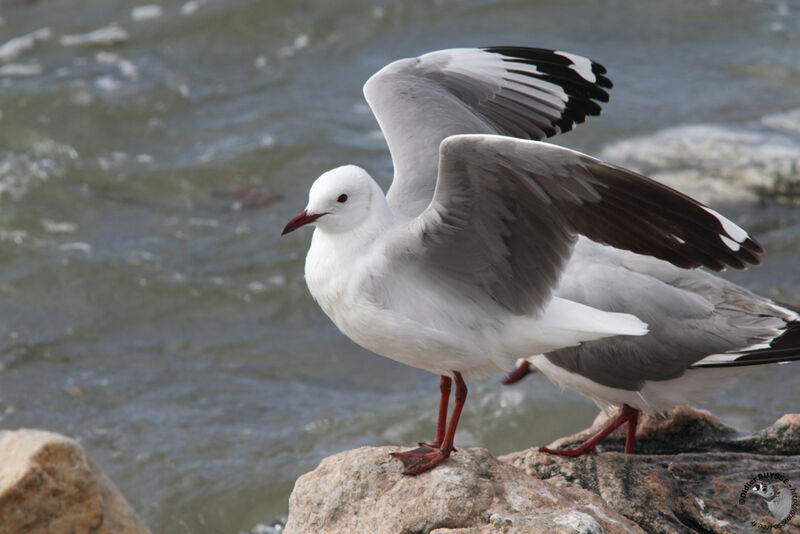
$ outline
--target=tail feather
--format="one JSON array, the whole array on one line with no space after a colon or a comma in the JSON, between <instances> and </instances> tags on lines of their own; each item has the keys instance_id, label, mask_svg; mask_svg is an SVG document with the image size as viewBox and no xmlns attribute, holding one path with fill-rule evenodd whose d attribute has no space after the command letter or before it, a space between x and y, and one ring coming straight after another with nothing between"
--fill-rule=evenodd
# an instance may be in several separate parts
<instances>
[{"instance_id":1,"label":"tail feather","mask_svg":"<svg viewBox=\"0 0 800 534\"><path fill-rule=\"evenodd\" d=\"M711 355L693 364L690 368L729 367L735 367L776 363L783 363L800 360L800 320L795 320L788 322L784 330L770 341L768 346L762 345L755 349L749 350L734 351L727 353Z\"/></svg>"}]
</instances>

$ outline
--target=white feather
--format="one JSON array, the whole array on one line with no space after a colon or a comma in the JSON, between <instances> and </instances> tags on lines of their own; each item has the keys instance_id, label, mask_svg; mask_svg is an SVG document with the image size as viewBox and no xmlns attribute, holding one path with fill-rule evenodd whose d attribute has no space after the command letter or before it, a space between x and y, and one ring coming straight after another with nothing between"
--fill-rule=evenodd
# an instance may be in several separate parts
<instances>
[{"instance_id":1,"label":"white feather","mask_svg":"<svg viewBox=\"0 0 800 534\"><path fill-rule=\"evenodd\" d=\"M596 83L596 77L592 71L592 65L590 60L584 57L577 55L561 51L555 51L554 53L568 59L573 63L570 67L589 83Z\"/></svg>"}]
</instances>

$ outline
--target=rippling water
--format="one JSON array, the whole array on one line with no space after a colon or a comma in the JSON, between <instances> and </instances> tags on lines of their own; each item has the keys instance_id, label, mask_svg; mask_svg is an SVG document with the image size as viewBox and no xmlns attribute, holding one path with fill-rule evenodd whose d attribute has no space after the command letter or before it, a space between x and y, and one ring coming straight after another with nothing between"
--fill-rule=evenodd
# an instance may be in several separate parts
<instances>
[{"instance_id":1,"label":"rippling water","mask_svg":"<svg viewBox=\"0 0 800 534\"><path fill-rule=\"evenodd\" d=\"M714 204L756 234L768 250L762 267L724 275L765 295L800 305L798 185L800 160L800 5L781 1L450 2L193 0L161 3L63 0L59 2L8 0L0 4L0 424L5 428L41 427L77 437L157 533L263 531L287 512L287 498L296 477L333 452L365 444L412 443L432 433L438 394L438 378L366 353L343 338L311 301L301 276L308 231L278 238L284 222L304 206L308 185L325 169L347 162L359 163L388 185L392 169L383 141L360 93L364 79L391 60L446 47L509 44L551 47L588 55L606 65L616 86L603 115L557 141L636 168ZM497 454L547 441L585 426L597 411L591 403L536 376L513 388L501 388L496 378L473 385L457 439L462 446L483 445ZM755 370L705 404L734 426L753 430L796 408L800 376L797 364Z\"/></svg>"}]
</instances>

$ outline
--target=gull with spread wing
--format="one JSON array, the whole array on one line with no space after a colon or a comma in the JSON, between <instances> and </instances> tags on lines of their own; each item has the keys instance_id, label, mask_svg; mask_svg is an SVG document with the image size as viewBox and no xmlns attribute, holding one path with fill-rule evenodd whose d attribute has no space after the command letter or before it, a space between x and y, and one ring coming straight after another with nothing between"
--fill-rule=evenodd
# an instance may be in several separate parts
<instances>
[{"instance_id":1,"label":"gull with spread wing","mask_svg":"<svg viewBox=\"0 0 800 534\"><path fill-rule=\"evenodd\" d=\"M441 401L435 441L394 455L404 463L406 474L417 474L440 464L453 450L453 438L467 394L466 381L513 368L514 360L605 339L646 337L647 324L632 314L594 308L557 294L559 283L580 241L586 240L681 269L735 267L757 263L761 248L746 232L721 215L678 192L638 174L570 150L537 140L569 129L600 110L596 101L606 101L609 83L601 66L574 54L536 49L506 47L445 50L389 64L365 84L365 95L386 137L395 167L395 176L387 196L365 170L349 165L326 172L312 184L306 209L285 226L284 234L311 223L316 226L306 260L305 277L312 296L340 330L357 343L381 355L440 375ZM452 380L455 384L455 405L448 425L447 407Z\"/></svg>"}]
</instances>

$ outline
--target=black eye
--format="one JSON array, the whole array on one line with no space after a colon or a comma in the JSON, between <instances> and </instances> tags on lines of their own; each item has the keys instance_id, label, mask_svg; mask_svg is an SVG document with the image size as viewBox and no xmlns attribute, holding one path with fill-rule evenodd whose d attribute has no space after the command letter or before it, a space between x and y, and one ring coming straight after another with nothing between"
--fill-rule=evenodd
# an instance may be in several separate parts
<instances>
[{"instance_id":1,"label":"black eye","mask_svg":"<svg viewBox=\"0 0 800 534\"><path fill-rule=\"evenodd\" d=\"M349 197L345 194L341 194L337 199L337 202L342 203L346 202L348 198Z\"/></svg>"}]
</instances>

